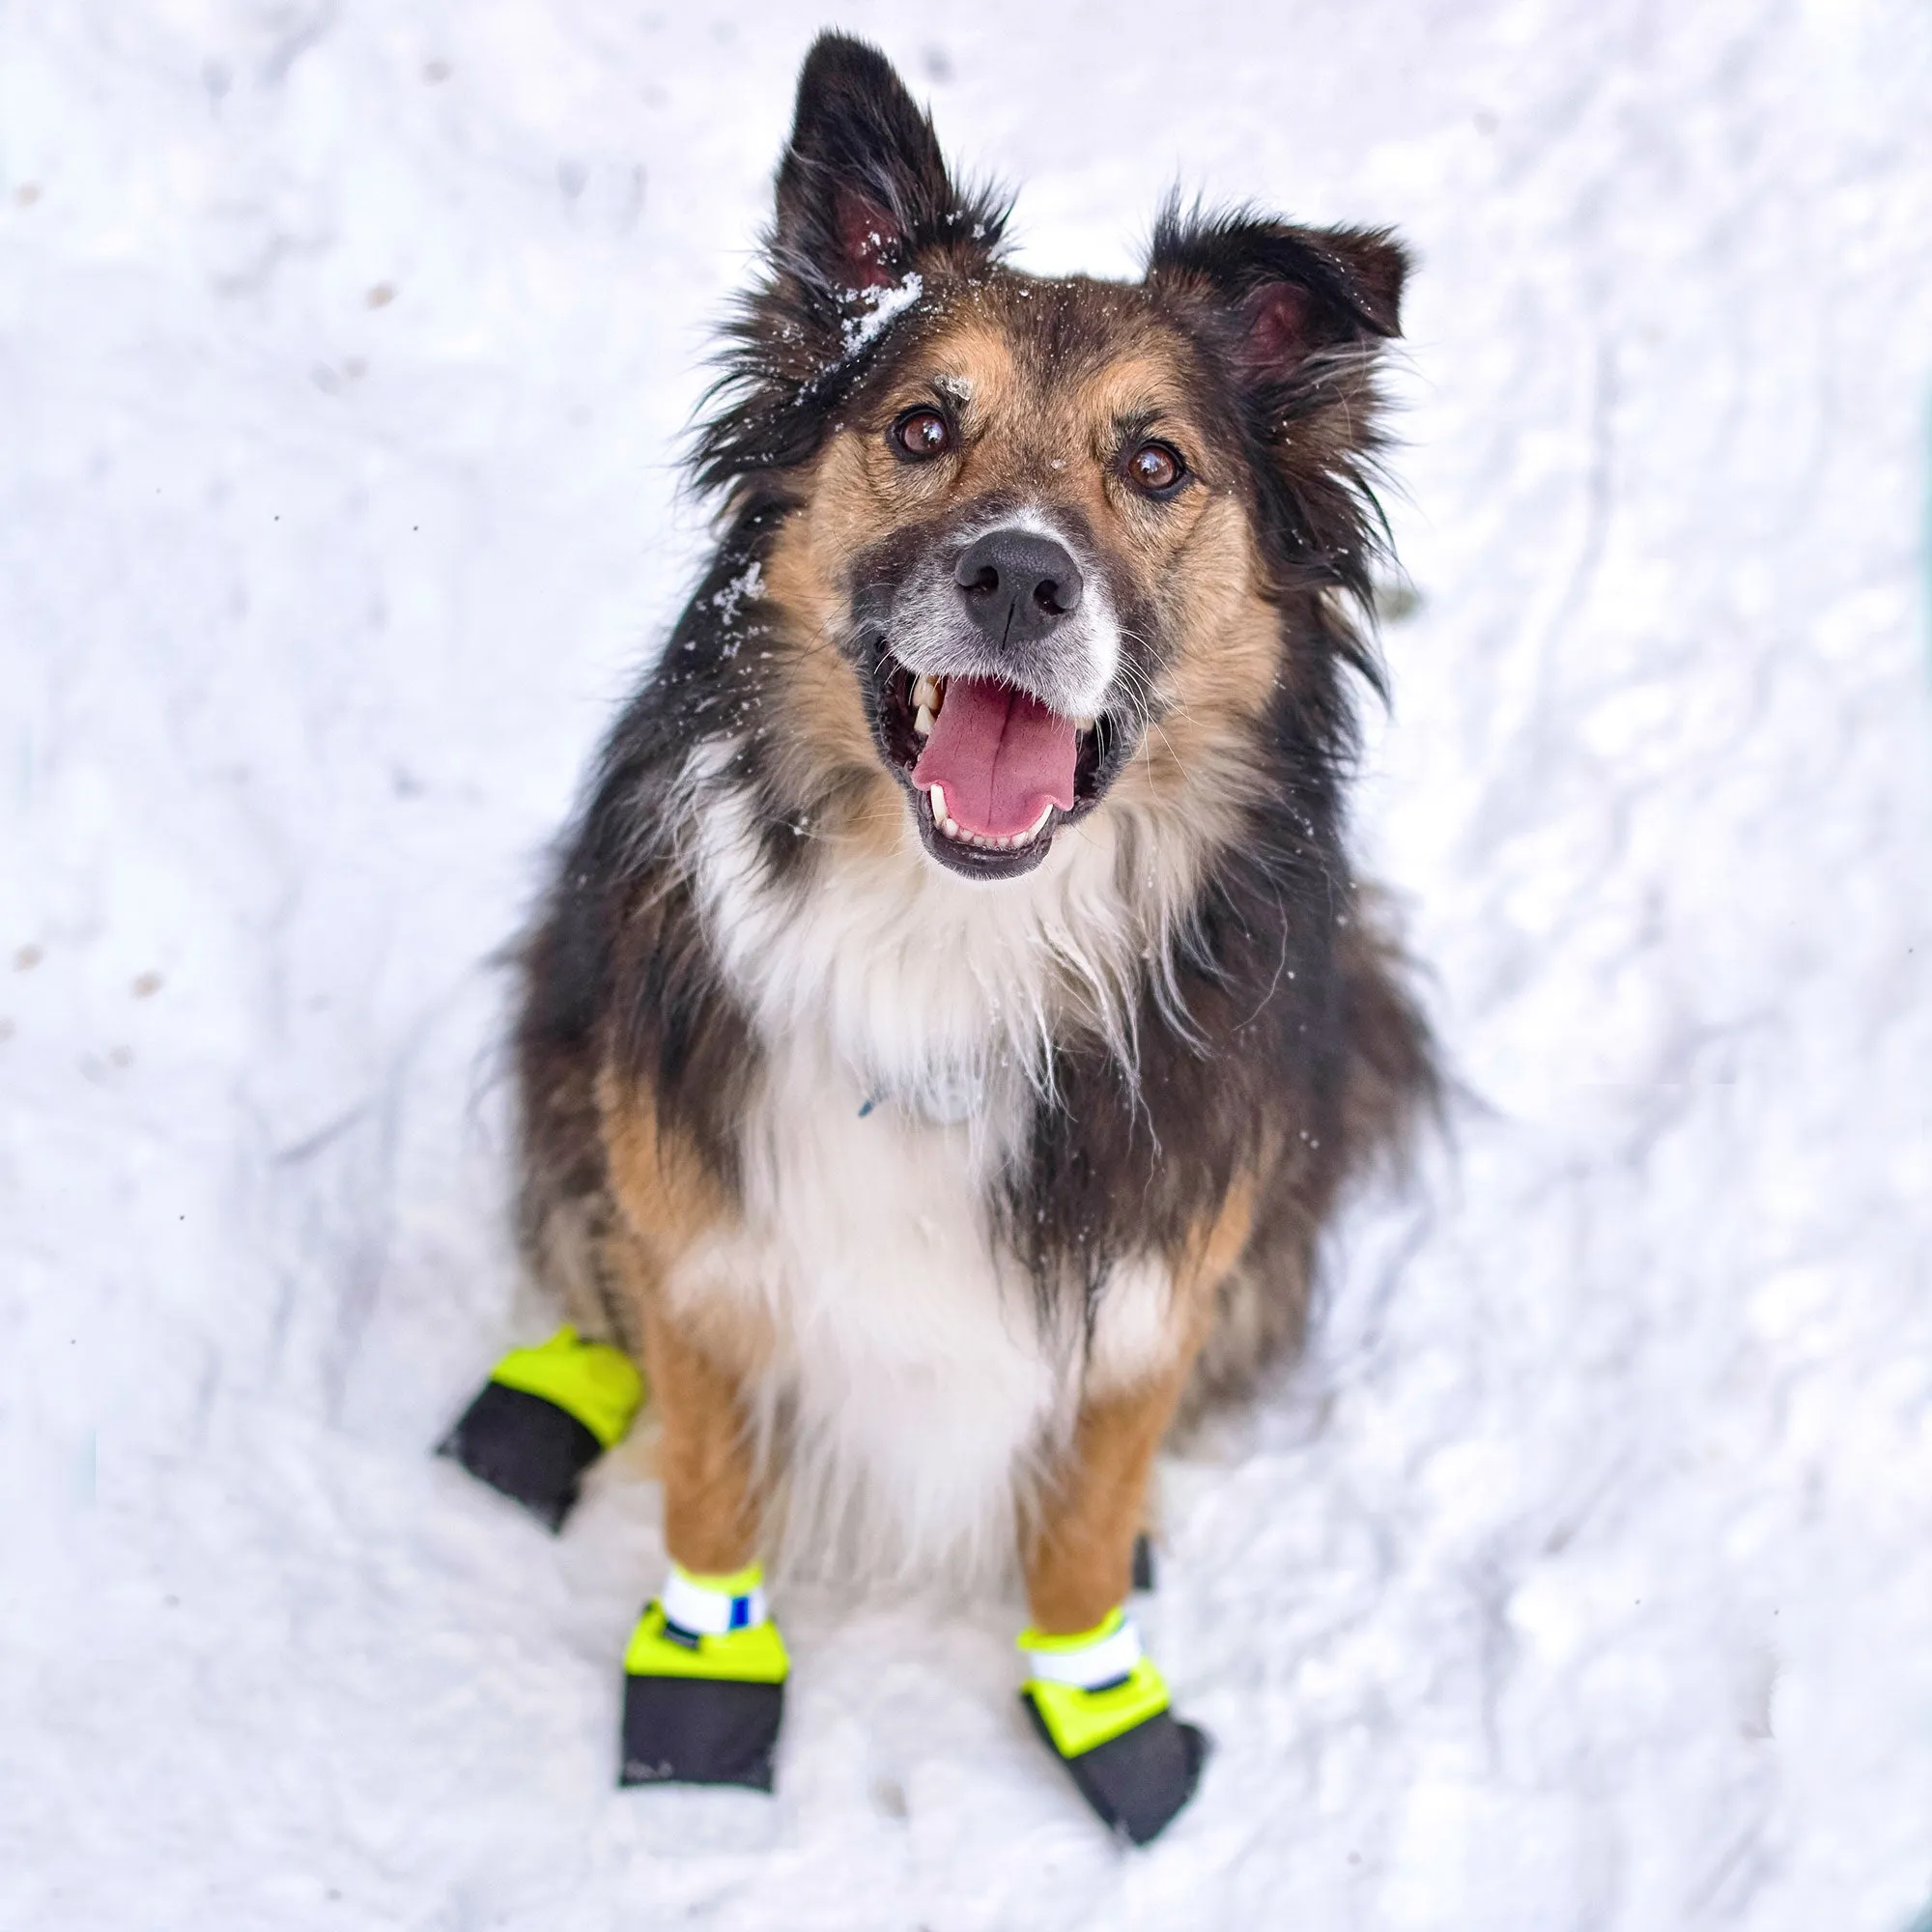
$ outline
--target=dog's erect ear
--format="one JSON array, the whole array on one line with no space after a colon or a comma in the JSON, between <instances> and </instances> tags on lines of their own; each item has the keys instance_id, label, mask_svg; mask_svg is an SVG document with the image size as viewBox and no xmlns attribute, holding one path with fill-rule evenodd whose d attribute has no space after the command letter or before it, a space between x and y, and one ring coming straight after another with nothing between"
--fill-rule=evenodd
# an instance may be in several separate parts
<instances>
[{"instance_id":1,"label":"dog's erect ear","mask_svg":"<svg viewBox=\"0 0 1932 1932\"><path fill-rule=\"evenodd\" d=\"M726 327L727 345L710 416L699 425L694 447L696 476L704 489L801 465L818 448L832 412L867 365L895 316L914 310L940 278L975 276L995 261L1008 207L992 190L961 190L950 177L930 123L879 51L846 35L825 34L813 44L801 74L793 131L778 174L776 217L763 269Z\"/></svg>"},{"instance_id":2,"label":"dog's erect ear","mask_svg":"<svg viewBox=\"0 0 1932 1932\"><path fill-rule=\"evenodd\" d=\"M773 253L778 265L834 294L883 288L902 280L920 249L937 243L980 243L988 254L998 236L998 218L959 194L951 180L929 119L922 112L886 58L872 46L843 34L826 33L812 45L801 71L793 130L779 172Z\"/></svg>"},{"instance_id":3,"label":"dog's erect ear","mask_svg":"<svg viewBox=\"0 0 1932 1932\"><path fill-rule=\"evenodd\" d=\"M1149 283L1191 290L1223 313L1218 333L1243 386L1278 388L1290 385L1304 363L1319 352L1369 347L1400 333L1399 305L1408 259L1386 231L1358 229L1307 230L1244 213L1214 216L1185 213L1171 202L1156 223L1148 268Z\"/></svg>"},{"instance_id":4,"label":"dog's erect ear","mask_svg":"<svg viewBox=\"0 0 1932 1932\"><path fill-rule=\"evenodd\" d=\"M1383 230L1299 228L1244 211L1217 215L1184 212L1171 202L1155 225L1146 285L1228 381L1250 450L1262 546L1283 588L1313 583L1339 586L1366 605L1372 596L1375 558L1387 528L1372 488L1381 438L1375 351L1399 333L1399 303L1408 261L1400 245ZM1373 653L1341 629L1335 645L1374 685L1379 681Z\"/></svg>"}]
</instances>

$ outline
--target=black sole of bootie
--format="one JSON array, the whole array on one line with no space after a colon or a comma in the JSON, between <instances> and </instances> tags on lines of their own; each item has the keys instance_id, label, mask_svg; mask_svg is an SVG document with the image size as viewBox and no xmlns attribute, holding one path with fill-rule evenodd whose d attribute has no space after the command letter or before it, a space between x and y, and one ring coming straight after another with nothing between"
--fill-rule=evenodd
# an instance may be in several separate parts
<instances>
[{"instance_id":1,"label":"black sole of bootie","mask_svg":"<svg viewBox=\"0 0 1932 1932\"><path fill-rule=\"evenodd\" d=\"M453 1459L470 1474L518 1503L554 1532L558 1531L579 1498L581 1477L602 1455L602 1444L586 1426L557 1405L536 1395L493 1381L486 1384L440 1446L437 1453Z\"/></svg>"},{"instance_id":2,"label":"black sole of bootie","mask_svg":"<svg viewBox=\"0 0 1932 1932\"><path fill-rule=\"evenodd\" d=\"M1152 1841L1194 1796L1208 1750L1208 1739L1200 1728L1162 1711L1125 1732L1073 1758L1061 1757L1039 1714L1023 1691L1022 1700L1040 1738L1065 1767L1084 1799L1103 1824L1140 1847Z\"/></svg>"},{"instance_id":3,"label":"black sole of bootie","mask_svg":"<svg viewBox=\"0 0 1932 1932\"><path fill-rule=\"evenodd\" d=\"M734 1785L764 1792L773 1790L775 1750L783 1712L783 1685L723 1679L630 1676L626 1680L620 1784L626 1787L661 1783Z\"/></svg>"}]
</instances>

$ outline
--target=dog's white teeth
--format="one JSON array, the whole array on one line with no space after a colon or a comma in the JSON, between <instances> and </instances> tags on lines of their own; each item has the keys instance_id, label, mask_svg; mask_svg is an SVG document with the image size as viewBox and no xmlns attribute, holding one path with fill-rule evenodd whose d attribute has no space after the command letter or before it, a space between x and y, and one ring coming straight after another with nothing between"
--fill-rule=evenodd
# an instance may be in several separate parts
<instances>
[{"instance_id":1,"label":"dog's white teeth","mask_svg":"<svg viewBox=\"0 0 1932 1932\"><path fill-rule=\"evenodd\" d=\"M926 703L921 702L917 710L914 724L915 733L922 737L929 736L933 728L935 720L932 711Z\"/></svg>"},{"instance_id":2,"label":"dog's white teeth","mask_svg":"<svg viewBox=\"0 0 1932 1932\"><path fill-rule=\"evenodd\" d=\"M972 836L964 832L949 813L942 785L935 784L929 788L930 807L935 827L946 837L956 841L969 841Z\"/></svg>"},{"instance_id":3,"label":"dog's white teeth","mask_svg":"<svg viewBox=\"0 0 1932 1932\"><path fill-rule=\"evenodd\" d=\"M1076 717L1073 721L1078 730L1084 732L1093 730L1096 722L1095 717Z\"/></svg>"},{"instance_id":4,"label":"dog's white teeth","mask_svg":"<svg viewBox=\"0 0 1932 1932\"><path fill-rule=\"evenodd\" d=\"M1039 837L1052 815L1053 806L1049 803L1031 826L1022 832L1007 835L982 835L964 828L950 815L943 787L935 783L927 789L934 827L949 839L974 848L990 852L1013 852L1030 845Z\"/></svg>"},{"instance_id":5,"label":"dog's white teeth","mask_svg":"<svg viewBox=\"0 0 1932 1932\"><path fill-rule=\"evenodd\" d=\"M929 714L937 712L940 702L939 688L934 679L922 673L915 681L913 689L913 701L917 708Z\"/></svg>"}]
</instances>

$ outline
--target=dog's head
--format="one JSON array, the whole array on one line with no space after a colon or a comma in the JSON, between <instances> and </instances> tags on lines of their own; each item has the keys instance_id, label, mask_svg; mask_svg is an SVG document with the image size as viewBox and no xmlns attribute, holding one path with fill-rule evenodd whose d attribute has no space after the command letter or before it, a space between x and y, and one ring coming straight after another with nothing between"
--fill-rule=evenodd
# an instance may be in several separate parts
<instances>
[{"instance_id":1,"label":"dog's head","mask_svg":"<svg viewBox=\"0 0 1932 1932\"><path fill-rule=\"evenodd\" d=\"M825 36L806 60L764 275L739 316L720 410L700 434L698 476L779 526L763 586L793 643L789 708L799 793L865 795L873 826L913 824L933 863L970 879L1009 879L1040 865L1059 832L1131 784L1180 799L1195 768L1232 769L1297 705L1332 734L1334 662L1369 660L1325 591L1366 592L1375 521L1362 468L1374 445L1373 351L1395 332L1405 256L1379 232L1304 230L1256 215L1161 214L1141 282L1033 278L1002 261L1003 205L953 184L929 125L882 55L844 36Z\"/></svg>"}]
</instances>

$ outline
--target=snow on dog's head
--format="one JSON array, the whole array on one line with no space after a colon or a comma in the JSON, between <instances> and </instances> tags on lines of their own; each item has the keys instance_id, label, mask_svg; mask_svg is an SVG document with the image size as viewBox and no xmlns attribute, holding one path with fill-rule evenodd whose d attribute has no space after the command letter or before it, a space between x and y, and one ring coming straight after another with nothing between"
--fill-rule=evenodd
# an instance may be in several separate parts
<instances>
[{"instance_id":1,"label":"snow on dog's head","mask_svg":"<svg viewBox=\"0 0 1932 1932\"><path fill-rule=\"evenodd\" d=\"M1378 232L1304 230L1250 213L1162 213L1140 282L1033 278L1002 257L1003 203L952 182L930 126L883 57L856 41L828 35L806 62L763 274L734 322L719 410L699 435L697 475L759 526L771 664L764 734L784 740L761 763L775 817L830 838L919 841L934 866L974 880L1008 880L1040 866L1062 830L1113 804L1202 824L1226 819L1268 759L1251 755L1286 690L1327 705L1335 662L1373 665L1334 597L1317 633L1322 664L1304 663L1309 631L1282 614L1325 591L1364 593L1377 521L1364 475L1375 447L1374 350L1396 330L1404 255Z\"/></svg>"}]
</instances>

